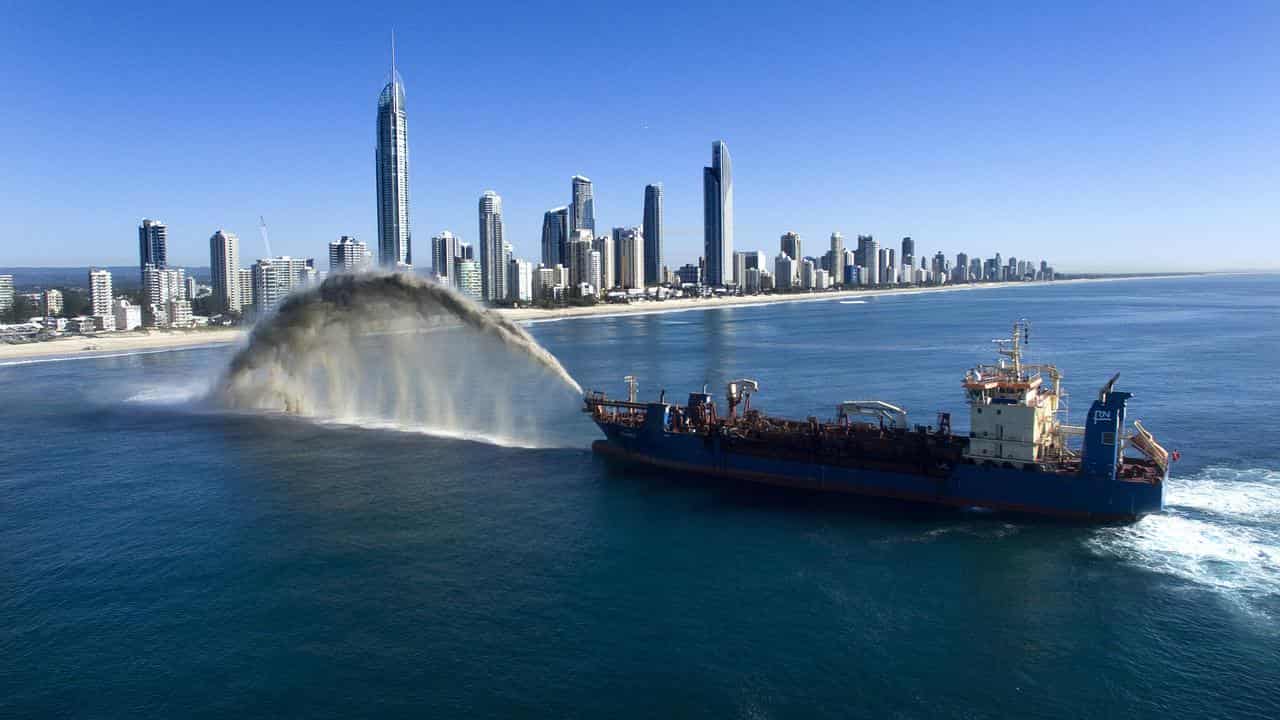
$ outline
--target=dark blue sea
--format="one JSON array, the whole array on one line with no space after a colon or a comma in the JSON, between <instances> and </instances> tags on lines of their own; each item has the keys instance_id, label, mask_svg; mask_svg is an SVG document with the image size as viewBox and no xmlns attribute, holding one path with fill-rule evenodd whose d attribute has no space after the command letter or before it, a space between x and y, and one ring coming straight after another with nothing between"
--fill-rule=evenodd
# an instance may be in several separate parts
<instances>
[{"instance_id":1,"label":"dark blue sea","mask_svg":"<svg viewBox=\"0 0 1280 720\"><path fill-rule=\"evenodd\" d=\"M1166 513L1126 526L1090 526L958 510L934 510L616 469L588 452L598 433L563 386L492 374L484 389L502 391L519 422L491 435L465 431L446 438L402 422L320 422L276 415L219 411L201 399L231 357L231 347L0 366L0 717L312 717L1177 718L1278 718L1280 707L1280 276L1243 276L1104 282L882 297L534 323L528 329L586 387L624 394L623 375L639 376L641 396L674 396L746 375L763 386L753 404L775 414L830 417L840 400L878 398L904 405L919 423L947 410L967 428L960 382L965 368L993 358L993 343L1021 316L1032 322L1030 360L1058 364L1073 398L1073 423L1113 372L1134 396L1129 411L1183 458L1173 468ZM412 382L450 383L451 375L404 360Z\"/></svg>"}]
</instances>

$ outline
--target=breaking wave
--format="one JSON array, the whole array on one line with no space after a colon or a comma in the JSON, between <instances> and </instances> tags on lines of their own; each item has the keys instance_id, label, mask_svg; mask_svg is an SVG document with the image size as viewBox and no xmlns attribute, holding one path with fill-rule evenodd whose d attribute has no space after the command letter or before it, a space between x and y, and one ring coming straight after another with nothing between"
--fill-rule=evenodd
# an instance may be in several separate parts
<instances>
[{"instance_id":1,"label":"breaking wave","mask_svg":"<svg viewBox=\"0 0 1280 720\"><path fill-rule=\"evenodd\" d=\"M1102 529L1088 541L1093 551L1220 591L1252 608L1280 601L1280 470L1208 468L1191 477L1170 479L1166 492L1166 511L1127 526Z\"/></svg>"},{"instance_id":2,"label":"breaking wave","mask_svg":"<svg viewBox=\"0 0 1280 720\"><path fill-rule=\"evenodd\" d=\"M563 409L568 393L581 394L581 388L556 359L518 325L473 303L446 285L401 273L372 272L331 276L318 285L288 297L274 314L259 322L210 395L210 401L227 409L286 413L316 419L474 439L500 438L512 444L540 445L539 423L553 403Z\"/></svg>"}]
</instances>

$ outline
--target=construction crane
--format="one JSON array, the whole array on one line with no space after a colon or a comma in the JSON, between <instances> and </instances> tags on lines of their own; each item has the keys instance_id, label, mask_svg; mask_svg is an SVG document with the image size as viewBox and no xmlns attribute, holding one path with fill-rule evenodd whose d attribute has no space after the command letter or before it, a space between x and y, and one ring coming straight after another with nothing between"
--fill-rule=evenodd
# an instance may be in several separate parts
<instances>
[{"instance_id":1,"label":"construction crane","mask_svg":"<svg viewBox=\"0 0 1280 720\"><path fill-rule=\"evenodd\" d=\"M264 217L260 215L259 232L265 247L267 257L269 258L274 257L269 241L267 226Z\"/></svg>"}]
</instances>

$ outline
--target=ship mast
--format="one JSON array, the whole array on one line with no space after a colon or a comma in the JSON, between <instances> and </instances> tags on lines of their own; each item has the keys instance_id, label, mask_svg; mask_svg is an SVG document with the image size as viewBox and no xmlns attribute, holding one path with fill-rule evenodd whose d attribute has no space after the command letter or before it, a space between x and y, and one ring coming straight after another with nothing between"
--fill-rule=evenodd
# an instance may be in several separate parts
<instances>
[{"instance_id":1,"label":"ship mast","mask_svg":"<svg viewBox=\"0 0 1280 720\"><path fill-rule=\"evenodd\" d=\"M1014 376L1019 379L1023 378L1021 359L1021 346L1029 341L1030 322L1024 318L1016 321L1013 326L1011 335L1009 339L999 339L992 341L999 345L998 354L1012 359Z\"/></svg>"}]
</instances>

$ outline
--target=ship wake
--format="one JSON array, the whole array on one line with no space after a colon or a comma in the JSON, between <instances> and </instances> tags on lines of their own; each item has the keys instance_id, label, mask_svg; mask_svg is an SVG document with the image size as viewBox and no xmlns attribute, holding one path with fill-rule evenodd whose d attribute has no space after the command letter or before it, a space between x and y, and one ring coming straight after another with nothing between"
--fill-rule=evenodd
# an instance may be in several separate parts
<instances>
[{"instance_id":1,"label":"ship wake","mask_svg":"<svg viewBox=\"0 0 1280 720\"><path fill-rule=\"evenodd\" d=\"M274 314L259 322L210 395L210 400L223 408L241 411L282 412L326 422L392 429L480 440L503 438L502 444L537 446L547 444L544 422L581 389L556 358L533 339L525 329L498 314L478 306L446 285L401 273L336 274L320 284L286 298Z\"/></svg>"},{"instance_id":2,"label":"ship wake","mask_svg":"<svg viewBox=\"0 0 1280 720\"><path fill-rule=\"evenodd\" d=\"M1221 592L1250 610L1273 614L1280 611L1280 470L1208 468L1190 477L1170 479L1166 492L1167 503L1165 513L1149 516L1132 525L1100 529L1089 541L1091 549L1102 555L1127 561Z\"/></svg>"}]
</instances>

